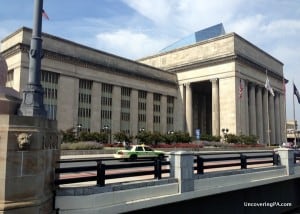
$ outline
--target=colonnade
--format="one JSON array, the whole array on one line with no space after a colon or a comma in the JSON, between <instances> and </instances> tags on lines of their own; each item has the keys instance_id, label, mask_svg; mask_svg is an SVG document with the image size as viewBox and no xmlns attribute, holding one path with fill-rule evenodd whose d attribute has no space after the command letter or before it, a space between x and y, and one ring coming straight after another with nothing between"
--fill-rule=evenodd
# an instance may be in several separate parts
<instances>
[{"instance_id":1,"label":"colonnade","mask_svg":"<svg viewBox=\"0 0 300 214\"><path fill-rule=\"evenodd\" d=\"M244 81L244 87L242 96L236 98L236 130L231 130L232 133L236 132L235 134L253 135L258 136L259 143L266 144L281 144L285 138L284 134L285 120L284 95L278 91L274 91L274 96L262 85L247 81ZM219 87L219 79L212 79L211 82L212 90L211 88L212 96L212 135L221 135L220 126L220 110L222 109L222 113L227 111L220 106ZM181 90L184 94L185 100L184 107L185 111L186 131L193 135L193 106L192 89L189 82L181 86ZM239 86L236 86L237 90L239 90Z\"/></svg>"},{"instance_id":2,"label":"colonnade","mask_svg":"<svg viewBox=\"0 0 300 214\"><path fill-rule=\"evenodd\" d=\"M274 95L271 94L263 85L255 84L249 81L245 86L246 91L240 101L241 103L240 113L245 115L245 117L250 119L248 124L241 121L240 122L242 129L242 133L247 133L258 136L260 143L269 144L281 144L281 142L285 137L283 136L284 132L285 115L284 111L284 95L278 91L274 91ZM243 107L248 104L249 110Z\"/></svg>"}]
</instances>

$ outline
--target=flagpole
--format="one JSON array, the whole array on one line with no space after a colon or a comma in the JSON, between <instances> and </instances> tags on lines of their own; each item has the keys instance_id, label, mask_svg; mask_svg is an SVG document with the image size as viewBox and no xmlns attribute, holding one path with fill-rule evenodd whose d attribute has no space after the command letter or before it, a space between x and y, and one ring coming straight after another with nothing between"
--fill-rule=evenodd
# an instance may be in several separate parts
<instances>
[{"instance_id":1,"label":"flagpole","mask_svg":"<svg viewBox=\"0 0 300 214\"><path fill-rule=\"evenodd\" d=\"M285 118L284 123L284 138L281 140L284 142L288 141L287 140L287 128L286 113L286 88L284 74L283 75L283 79L284 95L284 114Z\"/></svg>"},{"instance_id":2,"label":"flagpole","mask_svg":"<svg viewBox=\"0 0 300 214\"><path fill-rule=\"evenodd\" d=\"M294 144L295 146L297 142L296 135L296 122L295 117L296 119L295 114L295 102L294 101L295 91L294 86L295 88L294 81L293 79L293 113L294 127Z\"/></svg>"},{"instance_id":3,"label":"flagpole","mask_svg":"<svg viewBox=\"0 0 300 214\"><path fill-rule=\"evenodd\" d=\"M270 129L269 114L269 91L267 87L265 86L267 90L267 125L268 141L269 147L271 146L270 139ZM267 68L266 70L266 83L268 79L267 72Z\"/></svg>"}]
</instances>

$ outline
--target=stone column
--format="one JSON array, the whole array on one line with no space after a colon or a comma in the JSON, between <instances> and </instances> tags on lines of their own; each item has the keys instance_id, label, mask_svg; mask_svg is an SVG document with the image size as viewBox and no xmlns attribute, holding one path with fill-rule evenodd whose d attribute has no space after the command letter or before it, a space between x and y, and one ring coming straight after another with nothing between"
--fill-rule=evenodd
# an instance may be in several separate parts
<instances>
[{"instance_id":1,"label":"stone column","mask_svg":"<svg viewBox=\"0 0 300 214\"><path fill-rule=\"evenodd\" d=\"M283 94L284 95L280 95L280 118L281 124L280 122L281 130L280 128L281 134L281 141L284 142L285 142L287 137L286 134L286 122L285 124L286 118L286 114L285 99L285 95Z\"/></svg>"},{"instance_id":2,"label":"stone column","mask_svg":"<svg viewBox=\"0 0 300 214\"><path fill-rule=\"evenodd\" d=\"M146 109L146 120L147 118L146 125L146 131L150 131L153 132L153 93L147 92Z\"/></svg>"},{"instance_id":3,"label":"stone column","mask_svg":"<svg viewBox=\"0 0 300 214\"><path fill-rule=\"evenodd\" d=\"M257 134L259 138L259 143L263 143L264 141L264 132L262 120L263 116L262 96L262 88L261 86L257 86L256 97L256 120Z\"/></svg>"},{"instance_id":4,"label":"stone column","mask_svg":"<svg viewBox=\"0 0 300 214\"><path fill-rule=\"evenodd\" d=\"M270 134L269 132L270 128L269 123L269 119L268 98L268 92L264 87L263 89L263 120L263 126L264 142L266 144L270 144Z\"/></svg>"},{"instance_id":5,"label":"stone column","mask_svg":"<svg viewBox=\"0 0 300 214\"><path fill-rule=\"evenodd\" d=\"M193 114L192 97L192 90L189 82L188 84L187 82L186 87L186 119L187 127L187 131L190 135L191 137L193 134Z\"/></svg>"},{"instance_id":6,"label":"stone column","mask_svg":"<svg viewBox=\"0 0 300 214\"><path fill-rule=\"evenodd\" d=\"M112 137L112 133L113 134L120 131L120 124L121 106L121 87L119 86L114 85L113 87L112 98L112 120L110 137Z\"/></svg>"},{"instance_id":7,"label":"stone column","mask_svg":"<svg viewBox=\"0 0 300 214\"><path fill-rule=\"evenodd\" d=\"M249 114L250 130L250 134L255 135L257 135L256 118L256 111L255 94L255 85L252 83L250 83L249 100Z\"/></svg>"},{"instance_id":8,"label":"stone column","mask_svg":"<svg viewBox=\"0 0 300 214\"><path fill-rule=\"evenodd\" d=\"M212 134L215 135L220 135L220 117L219 100L219 86L218 79L213 79L212 81L211 79L212 87Z\"/></svg>"},{"instance_id":9,"label":"stone column","mask_svg":"<svg viewBox=\"0 0 300 214\"><path fill-rule=\"evenodd\" d=\"M294 173L294 150L286 148L280 148L277 150L280 158L280 164L286 167L286 171L287 175L293 175Z\"/></svg>"},{"instance_id":10,"label":"stone column","mask_svg":"<svg viewBox=\"0 0 300 214\"><path fill-rule=\"evenodd\" d=\"M245 86L244 91L245 89L244 93L245 97L244 95L245 101L242 103L244 103L245 109L245 122L244 120L245 126L245 133L243 134L248 135L249 135L250 131L249 133L249 107L248 103L249 99L248 86L248 80L247 83L245 79Z\"/></svg>"},{"instance_id":11,"label":"stone column","mask_svg":"<svg viewBox=\"0 0 300 214\"><path fill-rule=\"evenodd\" d=\"M274 103L274 96L270 94L269 97L269 121L270 127L269 125L270 129L270 143L272 144L276 143L276 136L275 132L276 134L275 125L275 113L274 108L275 110Z\"/></svg>"},{"instance_id":12,"label":"stone column","mask_svg":"<svg viewBox=\"0 0 300 214\"><path fill-rule=\"evenodd\" d=\"M166 132L170 130L167 130L167 97L166 95L162 95L161 98L161 109L159 110L161 110L160 114L161 112L160 118L161 116L160 127L161 133L168 133Z\"/></svg>"},{"instance_id":13,"label":"stone column","mask_svg":"<svg viewBox=\"0 0 300 214\"><path fill-rule=\"evenodd\" d=\"M194 161L193 155L195 155L191 152L187 152L181 151L179 152L172 152L170 155L170 177L173 177L178 179L179 187L179 193L193 191L194 189L194 178L193 159Z\"/></svg>"},{"instance_id":14,"label":"stone column","mask_svg":"<svg viewBox=\"0 0 300 214\"><path fill-rule=\"evenodd\" d=\"M185 130L184 123L185 125L185 110L184 95L184 88L182 84L180 84L178 89L177 98L175 96L174 104L175 102L174 109L174 129L177 130L181 130L181 131Z\"/></svg>"},{"instance_id":15,"label":"stone column","mask_svg":"<svg viewBox=\"0 0 300 214\"><path fill-rule=\"evenodd\" d=\"M58 89L58 96L57 101L59 104L57 107L57 113L58 129L60 130L64 130L76 127L76 126L78 122L78 105L79 83L79 79L72 78L67 76L60 75Z\"/></svg>"},{"instance_id":16,"label":"stone column","mask_svg":"<svg viewBox=\"0 0 300 214\"><path fill-rule=\"evenodd\" d=\"M280 106L279 104L280 94L276 92L275 95L275 140L276 144L280 144L279 145L282 143L281 140L281 134L280 123L281 125L280 116Z\"/></svg>"},{"instance_id":17,"label":"stone column","mask_svg":"<svg viewBox=\"0 0 300 214\"><path fill-rule=\"evenodd\" d=\"M92 97L91 104L91 132L99 132L101 129L101 83L95 82L93 82L91 96Z\"/></svg>"},{"instance_id":18,"label":"stone column","mask_svg":"<svg viewBox=\"0 0 300 214\"><path fill-rule=\"evenodd\" d=\"M130 133L132 136L136 136L138 132L138 90L133 89L131 90L130 105Z\"/></svg>"}]
</instances>

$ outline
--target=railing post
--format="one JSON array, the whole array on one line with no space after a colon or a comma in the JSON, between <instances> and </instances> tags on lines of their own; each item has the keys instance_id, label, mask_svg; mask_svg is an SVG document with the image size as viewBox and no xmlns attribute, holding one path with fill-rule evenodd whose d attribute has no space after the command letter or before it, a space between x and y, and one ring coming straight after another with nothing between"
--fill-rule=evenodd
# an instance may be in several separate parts
<instances>
[{"instance_id":1,"label":"railing post","mask_svg":"<svg viewBox=\"0 0 300 214\"><path fill-rule=\"evenodd\" d=\"M280 148L277 150L280 158L280 165L282 165L286 167L286 171L287 175L291 175L294 174L294 164L295 166L294 160L295 156L294 155L294 150L286 148Z\"/></svg>"},{"instance_id":2,"label":"railing post","mask_svg":"<svg viewBox=\"0 0 300 214\"><path fill-rule=\"evenodd\" d=\"M154 178L159 179L163 178L162 177L162 166L161 161L160 159L156 159L154 163Z\"/></svg>"},{"instance_id":3,"label":"railing post","mask_svg":"<svg viewBox=\"0 0 300 214\"><path fill-rule=\"evenodd\" d=\"M279 165L279 155L277 153L273 152L273 165Z\"/></svg>"},{"instance_id":4,"label":"railing post","mask_svg":"<svg viewBox=\"0 0 300 214\"><path fill-rule=\"evenodd\" d=\"M105 186L105 168L106 168L105 164L102 164L102 161L97 161L97 185L99 185L101 187Z\"/></svg>"},{"instance_id":5,"label":"railing post","mask_svg":"<svg viewBox=\"0 0 300 214\"><path fill-rule=\"evenodd\" d=\"M171 177L178 179L179 187L179 191L180 193L185 192L194 191L194 154L191 152L180 151L178 152L172 152L170 155L170 173Z\"/></svg>"},{"instance_id":6,"label":"railing post","mask_svg":"<svg viewBox=\"0 0 300 214\"><path fill-rule=\"evenodd\" d=\"M240 154L241 164L241 169L247 169L247 159L246 155Z\"/></svg>"},{"instance_id":7,"label":"railing post","mask_svg":"<svg viewBox=\"0 0 300 214\"><path fill-rule=\"evenodd\" d=\"M198 154L197 159L197 174L203 174L204 172L204 163L203 158L201 158Z\"/></svg>"}]
</instances>

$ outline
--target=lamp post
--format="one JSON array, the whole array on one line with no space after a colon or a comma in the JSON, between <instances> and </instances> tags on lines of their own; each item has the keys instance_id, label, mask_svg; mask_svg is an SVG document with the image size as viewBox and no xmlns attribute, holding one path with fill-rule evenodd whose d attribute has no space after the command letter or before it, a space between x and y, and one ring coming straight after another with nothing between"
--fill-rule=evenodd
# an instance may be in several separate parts
<instances>
[{"instance_id":1,"label":"lamp post","mask_svg":"<svg viewBox=\"0 0 300 214\"><path fill-rule=\"evenodd\" d=\"M42 40L41 36L42 28L42 20L43 0L35 0L34 7L34 18L33 25L31 42L29 54L29 78L26 87L23 91L23 97L21 105L19 111L18 109L18 114L24 116L29 116L46 117L47 115L43 102L43 96L44 92L40 82L41 72L41 60L43 56L42 49Z\"/></svg>"},{"instance_id":2,"label":"lamp post","mask_svg":"<svg viewBox=\"0 0 300 214\"><path fill-rule=\"evenodd\" d=\"M222 132L224 136L224 141L227 142L227 135L229 131L229 129L227 128L222 128Z\"/></svg>"},{"instance_id":3,"label":"lamp post","mask_svg":"<svg viewBox=\"0 0 300 214\"><path fill-rule=\"evenodd\" d=\"M106 140L110 143L111 143L110 138L110 136L108 132L109 132L109 126L108 125L104 125L104 127L103 127L107 136L108 139Z\"/></svg>"},{"instance_id":4,"label":"lamp post","mask_svg":"<svg viewBox=\"0 0 300 214\"><path fill-rule=\"evenodd\" d=\"M80 134L82 126L82 124L77 124L76 127L76 137L78 138Z\"/></svg>"}]
</instances>

